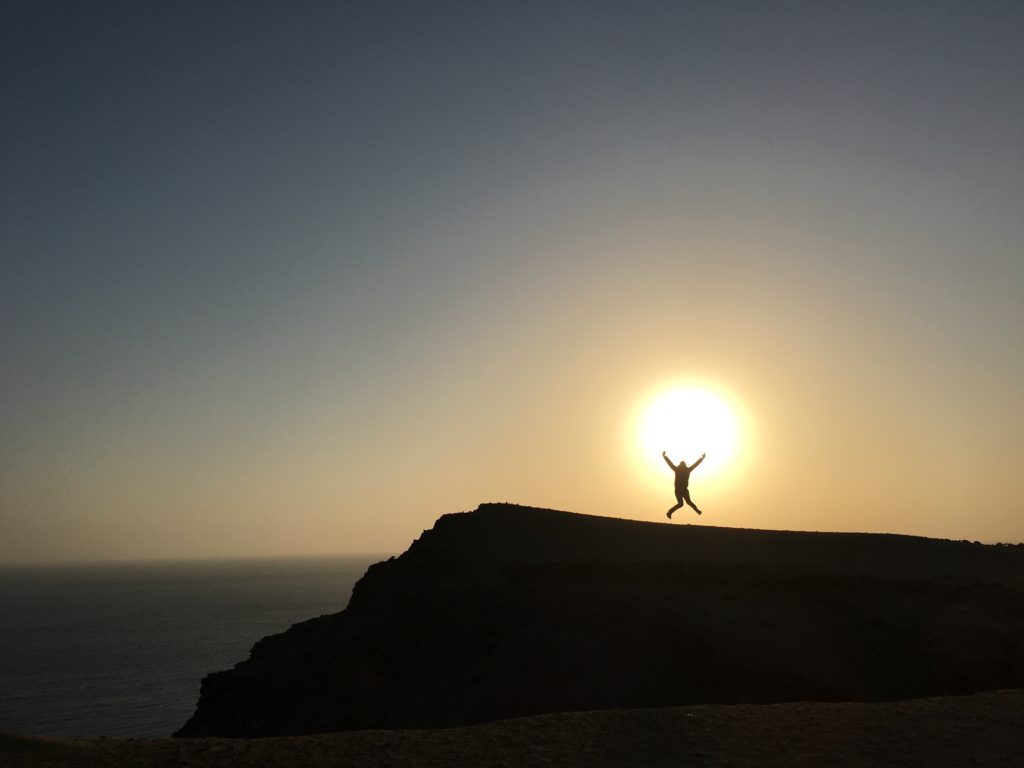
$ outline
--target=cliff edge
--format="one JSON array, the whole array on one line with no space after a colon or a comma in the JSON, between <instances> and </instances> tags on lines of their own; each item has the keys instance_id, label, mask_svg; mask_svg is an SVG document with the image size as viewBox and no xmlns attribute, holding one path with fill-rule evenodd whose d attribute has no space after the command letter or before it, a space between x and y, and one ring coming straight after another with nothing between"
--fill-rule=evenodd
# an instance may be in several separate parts
<instances>
[{"instance_id":1,"label":"cliff edge","mask_svg":"<svg viewBox=\"0 0 1024 768\"><path fill-rule=\"evenodd\" d=\"M892 535L766 531L648 523L503 504L484 504L473 512L445 515L401 556L371 566L356 586L344 612L316 618L259 641L246 661L204 678L196 712L175 736L271 736L373 728L447 727L548 712L711 703L761 703L803 700L876 701L1024 686L1024 548Z\"/></svg>"}]
</instances>

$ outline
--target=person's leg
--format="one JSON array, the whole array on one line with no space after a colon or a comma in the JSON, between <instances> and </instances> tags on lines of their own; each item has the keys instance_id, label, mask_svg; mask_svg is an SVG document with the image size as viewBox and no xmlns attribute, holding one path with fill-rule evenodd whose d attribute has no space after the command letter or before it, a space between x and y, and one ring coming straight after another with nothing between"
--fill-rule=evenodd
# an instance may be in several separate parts
<instances>
[{"instance_id":1,"label":"person's leg","mask_svg":"<svg viewBox=\"0 0 1024 768\"><path fill-rule=\"evenodd\" d=\"M678 493L676 494L677 504L668 510L667 515L668 518L671 519L674 512L686 505L681 495Z\"/></svg>"},{"instance_id":2,"label":"person's leg","mask_svg":"<svg viewBox=\"0 0 1024 768\"><path fill-rule=\"evenodd\" d=\"M695 510L698 515L702 514L701 510L693 503L689 495L688 489L683 491L682 495L686 502Z\"/></svg>"}]
</instances>

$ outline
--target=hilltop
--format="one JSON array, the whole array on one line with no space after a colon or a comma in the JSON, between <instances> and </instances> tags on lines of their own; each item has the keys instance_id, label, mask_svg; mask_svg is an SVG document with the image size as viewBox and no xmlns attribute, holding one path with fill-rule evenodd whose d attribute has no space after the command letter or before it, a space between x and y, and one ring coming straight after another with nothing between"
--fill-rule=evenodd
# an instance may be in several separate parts
<instances>
[{"instance_id":1,"label":"hilltop","mask_svg":"<svg viewBox=\"0 0 1024 768\"><path fill-rule=\"evenodd\" d=\"M1024 549L881 534L781 532L648 523L503 504L486 504L471 512L443 516L399 557L372 566L356 586L344 612L312 619L258 642L245 662L205 677L197 710L176 736L276 736L359 729L453 727L518 716L587 710L800 701L880 701L1024 686Z\"/></svg>"}]
</instances>

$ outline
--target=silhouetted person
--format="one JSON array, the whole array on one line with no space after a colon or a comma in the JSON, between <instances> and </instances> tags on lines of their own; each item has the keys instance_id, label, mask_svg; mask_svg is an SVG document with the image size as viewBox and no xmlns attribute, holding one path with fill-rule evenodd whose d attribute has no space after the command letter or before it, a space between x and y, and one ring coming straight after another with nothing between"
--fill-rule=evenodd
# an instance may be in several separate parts
<instances>
[{"instance_id":1,"label":"silhouetted person","mask_svg":"<svg viewBox=\"0 0 1024 768\"><path fill-rule=\"evenodd\" d=\"M677 467L668 457L663 450L662 457L675 474L675 496L678 503L667 511L667 516L670 520L674 512L688 503L700 516L701 511L690 499L688 488L690 472L698 466L704 459L707 454L703 454L693 465L687 466L683 460Z\"/></svg>"}]
</instances>

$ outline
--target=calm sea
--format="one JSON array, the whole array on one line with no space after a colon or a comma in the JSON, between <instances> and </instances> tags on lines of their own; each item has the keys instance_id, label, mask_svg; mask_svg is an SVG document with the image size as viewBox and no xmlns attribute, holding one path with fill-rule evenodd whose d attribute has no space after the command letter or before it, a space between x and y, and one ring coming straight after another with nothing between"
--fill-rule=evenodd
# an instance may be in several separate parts
<instances>
[{"instance_id":1,"label":"calm sea","mask_svg":"<svg viewBox=\"0 0 1024 768\"><path fill-rule=\"evenodd\" d=\"M168 736L190 717L198 697L200 680L208 672L225 669L244 659L254 643L264 635L280 632L299 621L344 609L354 584L377 557L338 557L16 568L0 568L0 732L58 736Z\"/></svg>"}]
</instances>

